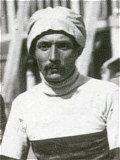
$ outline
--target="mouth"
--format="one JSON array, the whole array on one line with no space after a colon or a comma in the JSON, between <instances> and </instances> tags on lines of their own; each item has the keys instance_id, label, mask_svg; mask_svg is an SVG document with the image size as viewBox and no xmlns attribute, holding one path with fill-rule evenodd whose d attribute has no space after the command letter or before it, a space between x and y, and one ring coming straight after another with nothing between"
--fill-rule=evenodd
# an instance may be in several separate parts
<instances>
[{"instance_id":1,"label":"mouth","mask_svg":"<svg viewBox=\"0 0 120 160\"><path fill-rule=\"evenodd\" d=\"M48 67L46 71L47 71L48 74L51 74L60 73L60 67L55 65L52 65Z\"/></svg>"},{"instance_id":2,"label":"mouth","mask_svg":"<svg viewBox=\"0 0 120 160\"><path fill-rule=\"evenodd\" d=\"M54 67L50 68L49 70L52 74L56 73L59 73L59 69Z\"/></svg>"}]
</instances>

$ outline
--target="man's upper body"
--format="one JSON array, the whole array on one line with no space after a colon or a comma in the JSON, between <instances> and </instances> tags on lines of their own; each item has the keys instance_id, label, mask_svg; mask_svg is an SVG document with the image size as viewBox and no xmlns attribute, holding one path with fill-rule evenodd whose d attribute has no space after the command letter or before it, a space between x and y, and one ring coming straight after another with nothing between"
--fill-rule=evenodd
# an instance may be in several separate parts
<instances>
[{"instance_id":1,"label":"man's upper body","mask_svg":"<svg viewBox=\"0 0 120 160\"><path fill-rule=\"evenodd\" d=\"M78 71L75 65L75 61L81 54L85 44L85 31L84 24L80 16L69 9L61 7L57 7L53 9L50 8L40 11L34 14L30 21L27 44L29 53L36 58L42 79L42 82L31 89L20 95L14 100L4 136L2 147L2 155L16 159L26 159L30 144L32 145L34 152L38 160L44 160L53 159L57 160L74 159L95 159L93 160L102 159L118 159L117 151L118 147L118 99L117 86L111 83L83 76Z\"/></svg>"},{"instance_id":2,"label":"man's upper body","mask_svg":"<svg viewBox=\"0 0 120 160\"><path fill-rule=\"evenodd\" d=\"M25 155L26 158L30 143L32 144L34 152L37 158L42 160L45 159L69 159L73 158L78 159L108 159L109 155L109 150L113 150L118 148L118 128L119 130L118 121L118 109L117 98L118 100L117 87L108 82L92 79L87 80L87 82L81 85L79 80L79 76L77 80L74 76L73 81L68 82L67 86L63 85L63 87L59 86L60 87L55 88L56 92L51 89L48 85L42 83L34 87L28 91L20 95L13 103L13 104L3 141L3 149L2 151L4 155L18 159L22 159Z\"/></svg>"}]
</instances>

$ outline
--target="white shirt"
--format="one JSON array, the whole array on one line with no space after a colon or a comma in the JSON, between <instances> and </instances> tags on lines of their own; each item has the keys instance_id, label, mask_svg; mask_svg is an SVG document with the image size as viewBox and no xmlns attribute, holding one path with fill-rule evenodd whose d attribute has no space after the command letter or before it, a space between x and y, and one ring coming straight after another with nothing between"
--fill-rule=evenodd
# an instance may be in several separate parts
<instances>
[{"instance_id":1,"label":"white shirt","mask_svg":"<svg viewBox=\"0 0 120 160\"><path fill-rule=\"evenodd\" d=\"M23 150L27 153L28 143L28 138L30 142L31 141L43 140L47 139L77 135L81 135L93 133L100 132L107 129L108 139L110 149L118 148L118 92L117 94L118 87L110 82L87 78L87 81L83 84L78 86L79 79L75 79L74 83L74 79L72 84L76 85L66 94L62 94L66 91L63 86L64 91L61 95L56 93L52 88L44 83L39 84L31 89L20 95L14 100L3 140L2 147L2 154L6 156L21 159ZM69 82L69 83L71 87L71 83ZM81 76L78 77L81 78Z\"/></svg>"}]
</instances>

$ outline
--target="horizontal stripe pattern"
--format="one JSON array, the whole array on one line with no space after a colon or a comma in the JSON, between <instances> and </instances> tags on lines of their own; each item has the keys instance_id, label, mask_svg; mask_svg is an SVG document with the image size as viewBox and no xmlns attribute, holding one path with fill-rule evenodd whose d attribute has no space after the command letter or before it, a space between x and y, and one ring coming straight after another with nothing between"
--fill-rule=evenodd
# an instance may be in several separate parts
<instances>
[{"instance_id":1,"label":"horizontal stripe pattern","mask_svg":"<svg viewBox=\"0 0 120 160\"><path fill-rule=\"evenodd\" d=\"M95 160L106 159L108 158L109 150L106 131L105 129L103 132L94 133L85 135L76 136L59 138L50 139L44 140L32 141L32 146L35 154L38 159L39 160L62 160L78 159L85 160L83 159L88 160L92 159Z\"/></svg>"}]
</instances>

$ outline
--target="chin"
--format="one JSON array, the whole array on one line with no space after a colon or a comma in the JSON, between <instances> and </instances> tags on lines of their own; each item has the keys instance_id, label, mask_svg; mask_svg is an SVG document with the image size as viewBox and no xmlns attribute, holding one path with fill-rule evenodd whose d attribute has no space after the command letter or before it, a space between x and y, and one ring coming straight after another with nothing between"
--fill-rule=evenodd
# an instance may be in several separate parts
<instances>
[{"instance_id":1,"label":"chin","mask_svg":"<svg viewBox=\"0 0 120 160\"><path fill-rule=\"evenodd\" d=\"M45 79L48 81L54 82L58 82L62 81L63 77L60 75L55 73L47 76L46 77Z\"/></svg>"}]
</instances>

